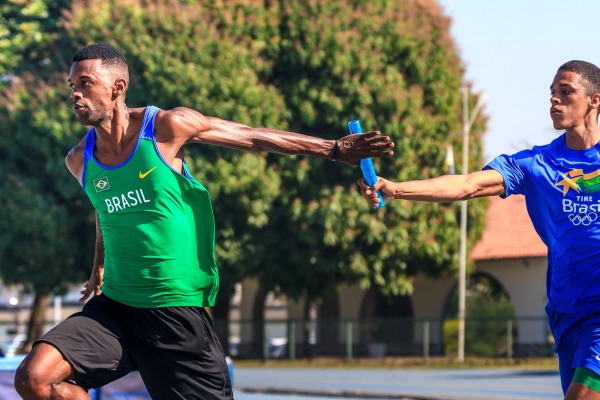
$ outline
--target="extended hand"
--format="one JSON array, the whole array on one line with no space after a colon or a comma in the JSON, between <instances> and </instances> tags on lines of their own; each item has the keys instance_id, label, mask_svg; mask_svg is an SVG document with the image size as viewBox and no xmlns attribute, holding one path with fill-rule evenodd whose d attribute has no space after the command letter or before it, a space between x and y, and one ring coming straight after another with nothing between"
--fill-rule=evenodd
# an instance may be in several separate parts
<instances>
[{"instance_id":1,"label":"extended hand","mask_svg":"<svg viewBox=\"0 0 600 400\"><path fill-rule=\"evenodd\" d=\"M368 186L364 178L359 179L357 183L361 190L361 193L367 201L371 207L375 207L381 202L376 192L379 190L382 196L387 203L390 200L394 199L394 192L391 186L391 182L385 179L378 176L377 179L379 180L372 186Z\"/></svg>"},{"instance_id":2,"label":"extended hand","mask_svg":"<svg viewBox=\"0 0 600 400\"><path fill-rule=\"evenodd\" d=\"M388 136L381 136L379 131L373 131L362 134L352 134L342 137L339 141L340 146L339 151L338 160L350 164L355 165L359 163L361 159L365 158L380 157L388 157L394 155L391 149L395 146Z\"/></svg>"}]
</instances>

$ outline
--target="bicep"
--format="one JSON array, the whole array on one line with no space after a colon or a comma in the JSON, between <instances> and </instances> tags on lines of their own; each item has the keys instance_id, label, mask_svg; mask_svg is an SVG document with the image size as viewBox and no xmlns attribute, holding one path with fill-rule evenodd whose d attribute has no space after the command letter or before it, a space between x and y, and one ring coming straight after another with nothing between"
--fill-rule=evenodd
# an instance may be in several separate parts
<instances>
[{"instance_id":1,"label":"bicep","mask_svg":"<svg viewBox=\"0 0 600 400\"><path fill-rule=\"evenodd\" d=\"M471 173L466 176L466 183L470 189L468 198L472 198L502 195L506 194L506 189L503 176L497 171L493 169L488 169L490 170L479 171Z\"/></svg>"},{"instance_id":2,"label":"bicep","mask_svg":"<svg viewBox=\"0 0 600 400\"><path fill-rule=\"evenodd\" d=\"M183 145L187 143L196 143L209 144L227 147L240 150L252 151L252 128L245 125L230 121L223 120L219 118L206 116L192 109L183 107L179 107L168 111L163 110L157 115L155 124L157 139L158 143L170 143L175 145L175 152Z\"/></svg>"},{"instance_id":3,"label":"bicep","mask_svg":"<svg viewBox=\"0 0 600 400\"><path fill-rule=\"evenodd\" d=\"M256 130L246 125L231 121L229 121L214 117L205 117L206 123L206 129L200 131L188 140L188 142L209 144L221 146L244 151L252 151L255 146L254 140L256 134Z\"/></svg>"}]
</instances>

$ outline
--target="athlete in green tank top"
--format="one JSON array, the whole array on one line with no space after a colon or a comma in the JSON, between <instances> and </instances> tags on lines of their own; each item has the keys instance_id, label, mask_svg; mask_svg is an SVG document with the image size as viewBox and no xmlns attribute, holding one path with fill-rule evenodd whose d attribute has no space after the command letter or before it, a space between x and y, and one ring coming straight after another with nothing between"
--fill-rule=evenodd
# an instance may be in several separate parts
<instances>
[{"instance_id":1,"label":"athlete in green tank top","mask_svg":"<svg viewBox=\"0 0 600 400\"><path fill-rule=\"evenodd\" d=\"M138 369L152 399L228 400L233 398L225 356L205 307L213 305L219 284L215 259L215 229L210 199L206 189L191 176L183 160L183 146L191 143L216 145L244 151L316 156L353 164L367 157L391 156L393 143L377 132L345 136L336 141L268 128L255 128L209 116L185 107L163 110L152 107L128 108L124 102L129 83L129 71L126 59L118 50L108 44L96 43L82 49L75 54L69 75L73 108L79 122L92 128L84 140L72 149L66 159L67 167L83 187L96 210L96 246L92 274L82 293L82 302L93 295L80 312L60 323L39 340L18 369L15 379L18 394L27 399L48 398L89 399L88 388L101 386Z\"/></svg>"},{"instance_id":2,"label":"athlete in green tank top","mask_svg":"<svg viewBox=\"0 0 600 400\"><path fill-rule=\"evenodd\" d=\"M165 163L155 146L154 123L157 107L146 107L138 142L132 155L121 165L111 167L102 165L94 156L95 130L91 129L86 138L84 165L84 188L98 213L105 247L103 293L112 299L134 307L203 306L213 306L218 287L218 274L214 251L215 239L215 227L211 202L207 190L190 175L184 163L183 173L179 173Z\"/></svg>"}]
</instances>

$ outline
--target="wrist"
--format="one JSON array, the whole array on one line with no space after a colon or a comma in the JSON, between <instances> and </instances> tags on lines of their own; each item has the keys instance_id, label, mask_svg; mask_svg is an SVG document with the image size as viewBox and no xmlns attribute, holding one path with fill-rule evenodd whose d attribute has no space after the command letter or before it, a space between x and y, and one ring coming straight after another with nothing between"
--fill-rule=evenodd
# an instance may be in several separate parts
<instances>
[{"instance_id":1,"label":"wrist","mask_svg":"<svg viewBox=\"0 0 600 400\"><path fill-rule=\"evenodd\" d=\"M338 159L340 146L339 141L340 140L335 140L334 146L333 150L332 155L330 158L331 161L335 161Z\"/></svg>"}]
</instances>

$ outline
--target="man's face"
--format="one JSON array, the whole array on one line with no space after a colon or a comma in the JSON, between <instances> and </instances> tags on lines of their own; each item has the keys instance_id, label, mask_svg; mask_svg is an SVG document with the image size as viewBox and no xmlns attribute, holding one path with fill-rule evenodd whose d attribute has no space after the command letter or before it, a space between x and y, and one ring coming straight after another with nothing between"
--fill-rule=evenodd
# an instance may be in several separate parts
<instances>
[{"instance_id":1,"label":"man's face","mask_svg":"<svg viewBox=\"0 0 600 400\"><path fill-rule=\"evenodd\" d=\"M585 117L590 111L590 102L591 96L588 96L580 75L570 71L559 71L556 75L550 88L551 94L550 100L552 105L550 111L550 115L555 129L559 130L563 130L585 125Z\"/></svg>"},{"instance_id":2,"label":"man's face","mask_svg":"<svg viewBox=\"0 0 600 400\"><path fill-rule=\"evenodd\" d=\"M110 119L110 112L113 99L113 93L114 83L111 75L108 70L101 65L101 60L85 60L74 62L71 67L68 82L71 89L71 99L73 104L73 108L79 122L84 125L89 126L96 126L106 120Z\"/></svg>"}]
</instances>

